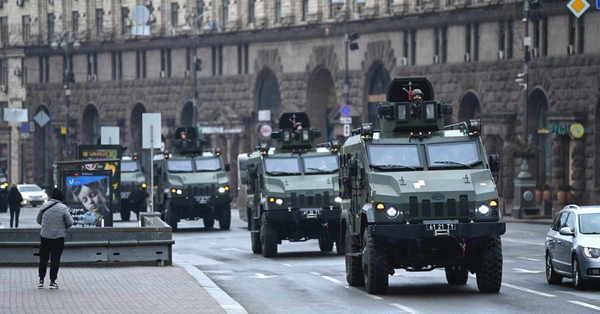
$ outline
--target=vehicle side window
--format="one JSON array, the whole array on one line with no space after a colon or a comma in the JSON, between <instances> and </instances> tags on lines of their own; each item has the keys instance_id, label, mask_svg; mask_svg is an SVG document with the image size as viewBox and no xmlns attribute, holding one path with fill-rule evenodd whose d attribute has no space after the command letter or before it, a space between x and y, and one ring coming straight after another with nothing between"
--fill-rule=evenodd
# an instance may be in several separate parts
<instances>
[{"instance_id":1,"label":"vehicle side window","mask_svg":"<svg viewBox=\"0 0 600 314\"><path fill-rule=\"evenodd\" d=\"M560 225L561 217L563 213L559 213L555 218L552 225L552 230L557 231L559 231L560 227Z\"/></svg>"},{"instance_id":2,"label":"vehicle side window","mask_svg":"<svg viewBox=\"0 0 600 314\"><path fill-rule=\"evenodd\" d=\"M570 213L567 219L566 226L570 228L571 230L575 230L575 220L576 216L575 213Z\"/></svg>"},{"instance_id":3,"label":"vehicle side window","mask_svg":"<svg viewBox=\"0 0 600 314\"><path fill-rule=\"evenodd\" d=\"M570 213L568 212L563 212L563 213L560 220L560 225L559 229L563 227L566 227L567 220Z\"/></svg>"}]
</instances>

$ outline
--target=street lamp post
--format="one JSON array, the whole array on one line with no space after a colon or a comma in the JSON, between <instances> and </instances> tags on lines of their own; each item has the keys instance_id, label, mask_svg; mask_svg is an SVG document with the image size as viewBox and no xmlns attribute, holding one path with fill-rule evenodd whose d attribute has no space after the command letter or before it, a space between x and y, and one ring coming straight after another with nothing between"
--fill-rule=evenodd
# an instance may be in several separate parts
<instances>
[{"instance_id":1,"label":"street lamp post","mask_svg":"<svg viewBox=\"0 0 600 314\"><path fill-rule=\"evenodd\" d=\"M69 109L71 101L71 93L70 84L74 82L74 74L71 65L72 52L80 47L80 43L75 32L65 32L57 36L57 39L50 44L53 49L62 49L63 53L64 68L63 79L65 94L65 104L66 110L65 119L66 117L65 126L65 150L64 152L66 159L71 156L71 152L69 140L70 135L69 124Z\"/></svg>"}]
</instances>

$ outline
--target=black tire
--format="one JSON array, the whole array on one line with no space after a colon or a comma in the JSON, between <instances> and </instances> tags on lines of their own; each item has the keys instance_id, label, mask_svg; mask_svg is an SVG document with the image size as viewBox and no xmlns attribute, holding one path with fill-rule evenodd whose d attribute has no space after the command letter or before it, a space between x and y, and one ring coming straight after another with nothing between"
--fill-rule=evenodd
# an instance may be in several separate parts
<instances>
[{"instance_id":1,"label":"black tire","mask_svg":"<svg viewBox=\"0 0 600 314\"><path fill-rule=\"evenodd\" d=\"M320 237L318 241L319 241L319 245L320 251L324 253L328 253L332 251L334 243L333 242L330 238L328 234L325 232L323 232Z\"/></svg>"},{"instance_id":2,"label":"black tire","mask_svg":"<svg viewBox=\"0 0 600 314\"><path fill-rule=\"evenodd\" d=\"M221 208L221 217L219 220L219 226L220 230L228 230L230 229L231 221L231 208L229 204L227 204Z\"/></svg>"},{"instance_id":3,"label":"black tire","mask_svg":"<svg viewBox=\"0 0 600 314\"><path fill-rule=\"evenodd\" d=\"M336 250L336 255L341 256L343 256L344 255L346 251L346 247L344 231L339 230L341 231L339 232L338 233L337 238L335 242Z\"/></svg>"},{"instance_id":4,"label":"black tire","mask_svg":"<svg viewBox=\"0 0 600 314\"><path fill-rule=\"evenodd\" d=\"M121 208L120 211L121 221L128 221L130 220L130 216L131 212L129 209L125 208Z\"/></svg>"},{"instance_id":5,"label":"black tire","mask_svg":"<svg viewBox=\"0 0 600 314\"><path fill-rule=\"evenodd\" d=\"M260 231L259 233L260 228L256 227L254 228L251 226L250 231L251 229L251 244L252 250L254 254L261 254L262 252L262 245L260 239ZM252 225L254 223L252 221L253 219L249 216L248 218L251 225ZM254 222L255 225L257 223L255 222Z\"/></svg>"},{"instance_id":6,"label":"black tire","mask_svg":"<svg viewBox=\"0 0 600 314\"><path fill-rule=\"evenodd\" d=\"M247 215L247 229L250 230L251 230L251 218L252 220L251 216L251 212L249 208L248 207L246 211Z\"/></svg>"},{"instance_id":7,"label":"black tire","mask_svg":"<svg viewBox=\"0 0 600 314\"><path fill-rule=\"evenodd\" d=\"M552 259L549 253L547 253L546 256L546 271L545 271L548 284L553 285L561 284L562 282L562 276L555 272L552 263Z\"/></svg>"},{"instance_id":8,"label":"black tire","mask_svg":"<svg viewBox=\"0 0 600 314\"><path fill-rule=\"evenodd\" d=\"M346 275L346 279L349 286L353 286L357 287L364 286L364 277L361 262L361 256L350 256L346 255L345 257ZM346 248L345 250L347 255L354 252L353 248L353 242L351 236L347 231L344 235ZM358 244L357 247L361 247Z\"/></svg>"},{"instance_id":9,"label":"black tire","mask_svg":"<svg viewBox=\"0 0 600 314\"><path fill-rule=\"evenodd\" d=\"M215 221L214 217L210 216L208 217L203 218L203 222L205 229L213 229Z\"/></svg>"},{"instance_id":10,"label":"black tire","mask_svg":"<svg viewBox=\"0 0 600 314\"><path fill-rule=\"evenodd\" d=\"M383 250L377 247L374 238L368 230L365 230L363 234L362 263L362 269L366 291L370 294L386 294L389 284L389 277L386 268L386 259Z\"/></svg>"},{"instance_id":11,"label":"black tire","mask_svg":"<svg viewBox=\"0 0 600 314\"><path fill-rule=\"evenodd\" d=\"M176 232L178 229L178 218L176 213L172 210L170 206L167 206L166 208L166 212L165 214L167 223L171 226L173 232Z\"/></svg>"},{"instance_id":12,"label":"black tire","mask_svg":"<svg viewBox=\"0 0 600 314\"><path fill-rule=\"evenodd\" d=\"M579 266L579 263L576 257L574 257L572 262L573 282L573 286L578 290L585 290L587 286L587 282L582 278L581 274L581 270Z\"/></svg>"},{"instance_id":13,"label":"black tire","mask_svg":"<svg viewBox=\"0 0 600 314\"><path fill-rule=\"evenodd\" d=\"M278 247L277 230L267 220L263 220L261 225L260 238L262 255L265 257L273 257L277 255L277 245Z\"/></svg>"},{"instance_id":14,"label":"black tire","mask_svg":"<svg viewBox=\"0 0 600 314\"><path fill-rule=\"evenodd\" d=\"M476 274L477 285L481 293L498 293L501 287L502 275L502 265L503 261L502 252L502 248L500 238L496 236L496 238L491 239L484 245L481 257L480 266Z\"/></svg>"},{"instance_id":15,"label":"black tire","mask_svg":"<svg viewBox=\"0 0 600 314\"><path fill-rule=\"evenodd\" d=\"M463 266L457 265L453 266L451 266L445 267L445 272L447 281L449 285L453 285L457 286L462 285L466 285L466 284L468 280L468 273L467 269Z\"/></svg>"}]
</instances>

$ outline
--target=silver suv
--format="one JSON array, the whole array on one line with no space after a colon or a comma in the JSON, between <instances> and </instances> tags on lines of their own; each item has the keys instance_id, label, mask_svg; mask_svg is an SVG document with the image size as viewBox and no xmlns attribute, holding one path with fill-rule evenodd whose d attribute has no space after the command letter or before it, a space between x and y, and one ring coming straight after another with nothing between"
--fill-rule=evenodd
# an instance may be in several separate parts
<instances>
[{"instance_id":1,"label":"silver suv","mask_svg":"<svg viewBox=\"0 0 600 314\"><path fill-rule=\"evenodd\" d=\"M563 277L573 278L573 283L576 289L583 289L589 281L600 278L600 206L586 206L568 205L559 212L554 221L551 228L547 234L545 243L546 259L546 277L549 284L561 284Z\"/></svg>"}]
</instances>

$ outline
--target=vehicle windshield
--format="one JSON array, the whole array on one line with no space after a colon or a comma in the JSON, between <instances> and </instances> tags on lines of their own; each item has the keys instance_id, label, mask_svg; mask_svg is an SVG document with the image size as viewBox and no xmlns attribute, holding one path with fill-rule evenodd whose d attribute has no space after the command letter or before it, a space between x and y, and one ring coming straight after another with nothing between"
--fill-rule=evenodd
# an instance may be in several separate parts
<instances>
[{"instance_id":1,"label":"vehicle windshield","mask_svg":"<svg viewBox=\"0 0 600 314\"><path fill-rule=\"evenodd\" d=\"M417 145L369 145L368 151L371 167L382 170L404 170L402 169L414 170L422 167L418 152Z\"/></svg>"},{"instance_id":2,"label":"vehicle windshield","mask_svg":"<svg viewBox=\"0 0 600 314\"><path fill-rule=\"evenodd\" d=\"M193 167L192 160L188 159L179 159L177 160L168 160L167 168L169 172L191 172L193 171Z\"/></svg>"},{"instance_id":3,"label":"vehicle windshield","mask_svg":"<svg viewBox=\"0 0 600 314\"><path fill-rule=\"evenodd\" d=\"M203 159L196 159L195 162L196 170L199 171L216 171L221 169L221 163L219 158L205 158Z\"/></svg>"},{"instance_id":4,"label":"vehicle windshield","mask_svg":"<svg viewBox=\"0 0 600 314\"><path fill-rule=\"evenodd\" d=\"M467 142L458 142L434 144L427 144L427 152L429 159L429 167L442 168L470 168L481 163L480 155L476 141L471 141Z\"/></svg>"},{"instance_id":5,"label":"vehicle windshield","mask_svg":"<svg viewBox=\"0 0 600 314\"><path fill-rule=\"evenodd\" d=\"M318 173L334 173L339 169L337 156L333 155L324 155L326 156L321 156L303 157L305 173L309 174Z\"/></svg>"},{"instance_id":6,"label":"vehicle windshield","mask_svg":"<svg viewBox=\"0 0 600 314\"><path fill-rule=\"evenodd\" d=\"M138 163L135 161L123 161L121 164L121 172L126 172L124 173L130 172L134 172L139 171Z\"/></svg>"},{"instance_id":7,"label":"vehicle windshield","mask_svg":"<svg viewBox=\"0 0 600 314\"><path fill-rule=\"evenodd\" d=\"M25 186L19 186L18 189L21 192L38 192L43 190L38 186L36 185L27 185Z\"/></svg>"},{"instance_id":8,"label":"vehicle windshield","mask_svg":"<svg viewBox=\"0 0 600 314\"><path fill-rule=\"evenodd\" d=\"M273 175L295 175L300 174L299 161L297 157L291 157L289 158L265 158L265 169L268 174Z\"/></svg>"},{"instance_id":9,"label":"vehicle windshield","mask_svg":"<svg viewBox=\"0 0 600 314\"><path fill-rule=\"evenodd\" d=\"M580 233L585 234L600 234L600 213L592 213L588 214L579 214L579 225Z\"/></svg>"}]
</instances>

